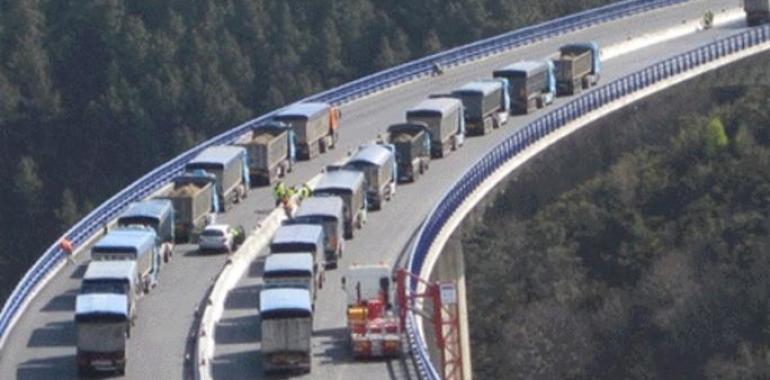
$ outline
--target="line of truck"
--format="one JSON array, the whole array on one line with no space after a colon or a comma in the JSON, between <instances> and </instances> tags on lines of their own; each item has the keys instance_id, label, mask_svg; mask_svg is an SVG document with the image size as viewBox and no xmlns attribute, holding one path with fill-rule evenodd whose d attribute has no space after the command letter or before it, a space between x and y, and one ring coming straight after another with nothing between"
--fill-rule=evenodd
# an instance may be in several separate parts
<instances>
[{"instance_id":1,"label":"line of truck","mask_svg":"<svg viewBox=\"0 0 770 380\"><path fill-rule=\"evenodd\" d=\"M744 9L746 14L747 26L754 26L770 22L770 0L744 0Z\"/></svg>"},{"instance_id":2,"label":"line of truck","mask_svg":"<svg viewBox=\"0 0 770 380\"><path fill-rule=\"evenodd\" d=\"M510 115L527 113L552 103L557 95L572 94L598 83L601 65L598 45L592 42L564 45L555 60L517 62L495 71L493 77L470 82L447 94L433 95L406 111L404 121L388 126L386 137L358 147L342 165L328 166L309 197L302 202L292 217L273 236L264 271L264 288L260 294L263 366L266 372L285 370L310 371L312 322L317 292L324 287L325 271L337 268L347 240L366 224L368 212L379 210L396 195L397 185L415 181L430 168L430 160L440 158L463 146L466 135L485 135L508 124ZM184 172L149 199L130 206L117 220L117 226L91 248L91 258L76 301L77 363L80 372L104 371L125 372L126 344L138 312L137 301L157 284L161 267L172 259L174 244L195 242L202 230L213 222L217 213L226 211L246 198L252 185L267 185L287 175L300 160L309 160L338 146L341 111L328 103L297 103L279 111L269 122L257 125L232 145L208 147L186 164ZM347 270L347 316L351 354L356 358L390 357L402 353L401 333L393 300L391 267L380 265L354 265Z\"/></svg>"}]
</instances>

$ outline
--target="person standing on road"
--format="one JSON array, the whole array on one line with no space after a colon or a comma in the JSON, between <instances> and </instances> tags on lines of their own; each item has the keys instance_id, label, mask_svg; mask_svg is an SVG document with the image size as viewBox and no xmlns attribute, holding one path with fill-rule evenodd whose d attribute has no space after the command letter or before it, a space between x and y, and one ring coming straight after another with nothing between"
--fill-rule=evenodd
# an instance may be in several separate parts
<instances>
[{"instance_id":1,"label":"person standing on road","mask_svg":"<svg viewBox=\"0 0 770 380\"><path fill-rule=\"evenodd\" d=\"M274 197L276 206L280 205L284 198L286 197L288 190L283 182L279 180L274 187L273 192Z\"/></svg>"},{"instance_id":2,"label":"person standing on road","mask_svg":"<svg viewBox=\"0 0 770 380\"><path fill-rule=\"evenodd\" d=\"M76 264L76 262L73 257L74 253L73 245L71 241L67 238L63 238L60 242L59 246L65 254L67 261L71 264Z\"/></svg>"}]
</instances>

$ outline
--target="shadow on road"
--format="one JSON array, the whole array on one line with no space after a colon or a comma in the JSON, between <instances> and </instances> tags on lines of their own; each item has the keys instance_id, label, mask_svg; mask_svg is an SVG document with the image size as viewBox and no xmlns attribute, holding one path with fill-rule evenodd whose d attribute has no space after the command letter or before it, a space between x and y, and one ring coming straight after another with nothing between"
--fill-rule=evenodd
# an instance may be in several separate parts
<instances>
[{"instance_id":1,"label":"shadow on road","mask_svg":"<svg viewBox=\"0 0 770 380\"><path fill-rule=\"evenodd\" d=\"M243 378L244 374L262 374L262 360L260 350L250 350L229 354L219 355L211 362L211 370L214 379L238 379Z\"/></svg>"},{"instance_id":2,"label":"shadow on road","mask_svg":"<svg viewBox=\"0 0 770 380\"><path fill-rule=\"evenodd\" d=\"M55 379L77 379L75 365L75 354L73 349L72 355L56 356L40 359L30 360L21 364L17 370L16 375L16 379L22 380Z\"/></svg>"},{"instance_id":3,"label":"shadow on road","mask_svg":"<svg viewBox=\"0 0 770 380\"><path fill-rule=\"evenodd\" d=\"M223 319L218 322L215 329L215 341L217 345L240 344L255 344L261 340L261 331L259 327L259 317L255 314L247 316Z\"/></svg>"},{"instance_id":4,"label":"shadow on road","mask_svg":"<svg viewBox=\"0 0 770 380\"><path fill-rule=\"evenodd\" d=\"M77 287L76 289L71 289L51 299L40 311L45 312L55 312L72 311L74 315L75 305L75 301L78 291Z\"/></svg>"},{"instance_id":5,"label":"shadow on road","mask_svg":"<svg viewBox=\"0 0 770 380\"><path fill-rule=\"evenodd\" d=\"M333 363L337 364L351 361L348 345L347 328L342 327L333 329L315 330L312 336L317 339L318 348L314 348L314 356L318 358L320 364L324 365Z\"/></svg>"},{"instance_id":6,"label":"shadow on road","mask_svg":"<svg viewBox=\"0 0 770 380\"><path fill-rule=\"evenodd\" d=\"M32 333L27 347L55 347L72 346L74 350L75 344L76 344L74 323L71 319L66 321L52 322L41 328L35 329Z\"/></svg>"},{"instance_id":7,"label":"shadow on road","mask_svg":"<svg viewBox=\"0 0 770 380\"><path fill-rule=\"evenodd\" d=\"M258 301L259 293L262 288L262 285L250 285L236 288L230 291L225 301L224 307L226 310L239 309L246 309L251 310L256 314L258 307Z\"/></svg>"}]
</instances>

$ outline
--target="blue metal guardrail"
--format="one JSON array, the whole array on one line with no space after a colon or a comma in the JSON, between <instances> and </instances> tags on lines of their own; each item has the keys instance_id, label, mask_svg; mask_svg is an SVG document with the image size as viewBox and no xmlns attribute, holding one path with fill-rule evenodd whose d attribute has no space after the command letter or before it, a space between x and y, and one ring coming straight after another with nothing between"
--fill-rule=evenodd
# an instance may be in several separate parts
<instances>
[{"instance_id":1,"label":"blue metal guardrail","mask_svg":"<svg viewBox=\"0 0 770 380\"><path fill-rule=\"evenodd\" d=\"M581 96L537 119L518 131L511 134L476 163L449 189L431 212L417 236L417 242L410 253L407 267L413 273L419 274L431 245L445 224L461 204L476 188L505 163L533 143L570 122L615 100L627 96L674 76L726 56L770 40L770 27L764 26L722 39L650 66L640 71L618 79ZM408 331L411 350L422 379L440 379L439 373L430 361L425 343L416 332L417 321L412 313L408 322ZM411 292L416 289L416 282L410 283Z\"/></svg>"},{"instance_id":2,"label":"blue metal guardrail","mask_svg":"<svg viewBox=\"0 0 770 380\"><path fill-rule=\"evenodd\" d=\"M457 65L551 37L620 18L675 4L687 2L691 0L628 0L561 18L439 53L371 75L307 98L302 101L325 101L338 104L346 103L374 92L430 74L434 63L448 66ZM221 134L191 149L152 171L130 185L95 209L64 234L61 238L68 237L77 248L95 234L107 223L118 215L128 203L142 199L168 182L181 172L186 162L206 148L215 145L231 143L248 131L251 126L272 117L274 111ZM4 341L11 325L38 288L44 285L44 280L65 257L57 241L36 261L17 285L0 313L0 345Z\"/></svg>"}]
</instances>

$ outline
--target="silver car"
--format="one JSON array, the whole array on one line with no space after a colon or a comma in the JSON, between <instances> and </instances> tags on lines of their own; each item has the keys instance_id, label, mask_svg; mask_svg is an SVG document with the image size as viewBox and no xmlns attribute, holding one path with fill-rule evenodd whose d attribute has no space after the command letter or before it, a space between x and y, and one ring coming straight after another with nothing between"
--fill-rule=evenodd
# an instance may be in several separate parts
<instances>
[{"instance_id":1,"label":"silver car","mask_svg":"<svg viewBox=\"0 0 770 380\"><path fill-rule=\"evenodd\" d=\"M206 227L199 237L199 251L222 251L231 252L233 248L233 233L228 225L220 224L214 224Z\"/></svg>"}]
</instances>

